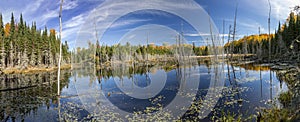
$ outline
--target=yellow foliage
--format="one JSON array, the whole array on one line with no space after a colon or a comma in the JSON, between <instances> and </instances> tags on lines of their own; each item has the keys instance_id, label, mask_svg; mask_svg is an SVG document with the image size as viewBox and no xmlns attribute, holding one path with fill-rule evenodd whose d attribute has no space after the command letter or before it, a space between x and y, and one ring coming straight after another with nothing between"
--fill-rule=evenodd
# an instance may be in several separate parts
<instances>
[{"instance_id":1,"label":"yellow foliage","mask_svg":"<svg viewBox=\"0 0 300 122\"><path fill-rule=\"evenodd\" d=\"M269 35L267 34L262 34L258 35L254 35L246 36L238 40L233 41L225 44L225 47L231 46L229 45L233 43L233 47L234 46L240 45L244 43L244 41L247 41L247 43L253 43L251 42L257 43L261 43L263 39L264 40L268 41ZM275 36L275 34L271 34L270 38L274 38Z\"/></svg>"},{"instance_id":2,"label":"yellow foliage","mask_svg":"<svg viewBox=\"0 0 300 122\"><path fill-rule=\"evenodd\" d=\"M10 27L11 27L9 23L8 22L5 26L4 33L5 31L5 36L9 36L10 32Z\"/></svg>"}]
</instances>

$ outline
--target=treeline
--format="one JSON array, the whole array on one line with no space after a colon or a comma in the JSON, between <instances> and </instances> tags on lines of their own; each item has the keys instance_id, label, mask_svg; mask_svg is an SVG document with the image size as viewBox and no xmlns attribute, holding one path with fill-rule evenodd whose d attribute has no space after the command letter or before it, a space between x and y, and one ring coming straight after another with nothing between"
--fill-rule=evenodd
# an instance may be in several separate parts
<instances>
[{"instance_id":1,"label":"treeline","mask_svg":"<svg viewBox=\"0 0 300 122\"><path fill-rule=\"evenodd\" d=\"M242 54L250 53L253 54L257 54L258 57L262 57L263 58L268 56L269 54L269 49L271 49L271 56L273 58L277 58L288 57L292 59L299 57L300 53L300 13L296 14L293 12L291 12L288 18L284 24L282 26L280 22L279 23L277 30L276 28L275 34L270 34L272 35L265 34L246 36L244 38L230 42L230 43L225 44L225 52L229 53ZM271 48L269 46L269 39L271 42Z\"/></svg>"},{"instance_id":2,"label":"treeline","mask_svg":"<svg viewBox=\"0 0 300 122\"><path fill-rule=\"evenodd\" d=\"M38 29L35 22L32 23L31 26L23 20L22 13L19 18L19 22L15 22L15 18L12 12L10 23L4 25L3 22L2 14L0 14L0 66L2 69L11 68L17 68L24 69L32 67L52 67L58 65L59 51L60 41L56 35L55 29L50 29L50 32L45 26L44 30ZM70 54L68 51L68 45L66 41L62 46L62 63L66 63L70 62Z\"/></svg>"},{"instance_id":3,"label":"treeline","mask_svg":"<svg viewBox=\"0 0 300 122\"><path fill-rule=\"evenodd\" d=\"M255 54L267 54L268 52L269 42L268 44L269 35L267 34L261 34L259 35L254 35L246 36L238 40L233 41L229 43L226 43L224 47L225 47L225 51L226 53L243 54L250 54L248 53ZM273 34L269 37L272 38L274 37L274 34Z\"/></svg>"},{"instance_id":4,"label":"treeline","mask_svg":"<svg viewBox=\"0 0 300 122\"><path fill-rule=\"evenodd\" d=\"M125 45L119 44L109 46L107 45L103 45L101 46L98 41L95 45L90 42L87 48L83 48L77 47L76 52L76 56L72 58L75 60L73 61L78 63L95 61L96 64L113 61L142 61L147 60L148 57L150 59L148 60L155 59L162 59L171 58L175 57L179 55L186 56L205 56L210 54L212 48L208 46L201 46L199 47L194 45L186 44L181 44L181 46L173 44L173 45L164 44L162 45L149 44L147 45L132 45L129 43L123 44Z\"/></svg>"}]
</instances>

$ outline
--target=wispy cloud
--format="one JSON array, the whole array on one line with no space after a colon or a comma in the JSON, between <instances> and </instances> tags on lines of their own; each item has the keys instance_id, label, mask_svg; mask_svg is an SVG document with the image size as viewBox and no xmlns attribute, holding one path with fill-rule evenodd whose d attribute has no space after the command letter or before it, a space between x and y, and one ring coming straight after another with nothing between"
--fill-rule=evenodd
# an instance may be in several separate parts
<instances>
[{"instance_id":1,"label":"wispy cloud","mask_svg":"<svg viewBox=\"0 0 300 122\"><path fill-rule=\"evenodd\" d=\"M247 19L249 18L245 19L244 18L242 19L237 19L237 22L236 33L241 33L256 34L258 33L258 29L260 28L260 32L263 33L267 33L267 30L264 25L263 25L256 20L252 19ZM228 23L231 23L232 30L233 32L233 26L234 20L232 19L226 19L224 20ZM272 28L271 28L272 30L274 29ZM243 32L240 32L241 31Z\"/></svg>"},{"instance_id":2,"label":"wispy cloud","mask_svg":"<svg viewBox=\"0 0 300 122\"><path fill-rule=\"evenodd\" d=\"M113 28L118 28L130 25L137 24L144 22L150 21L152 19L127 19L127 20L115 23L111 26L110 25L110 29Z\"/></svg>"},{"instance_id":3,"label":"wispy cloud","mask_svg":"<svg viewBox=\"0 0 300 122\"><path fill-rule=\"evenodd\" d=\"M51 1L45 0L38 0L34 1L30 0L18 0L11 2L13 1L1 1L1 6L0 10L2 13L4 17L4 22L9 22L11 14L12 11L16 17L14 18L18 18L20 13L22 13L25 20L30 23L31 22L36 21L38 26L43 27L41 26L45 26L48 22L50 20L56 17L58 17L60 0L54 0L50 2ZM63 10L70 10L76 8L78 5L78 1L74 0L65 0Z\"/></svg>"},{"instance_id":4,"label":"wispy cloud","mask_svg":"<svg viewBox=\"0 0 300 122\"><path fill-rule=\"evenodd\" d=\"M184 34L184 36L195 37L209 37L212 35L208 33L186 33L188 34ZM221 39L224 35L224 37L228 37L228 34L218 34L218 35ZM237 34L236 37L239 38L240 38L246 35L247 34Z\"/></svg>"},{"instance_id":5,"label":"wispy cloud","mask_svg":"<svg viewBox=\"0 0 300 122\"><path fill-rule=\"evenodd\" d=\"M209 33L187 33L183 35L185 36L196 37L207 36L211 36L211 34Z\"/></svg>"},{"instance_id":6,"label":"wispy cloud","mask_svg":"<svg viewBox=\"0 0 300 122\"><path fill-rule=\"evenodd\" d=\"M35 12L39 9L37 8L40 8L41 4L45 1L43 0L39 0L35 1L32 5L27 5L24 11L22 12L25 14L30 14Z\"/></svg>"},{"instance_id":7,"label":"wispy cloud","mask_svg":"<svg viewBox=\"0 0 300 122\"><path fill-rule=\"evenodd\" d=\"M159 1L161 0L151 1L147 1L133 0L129 1L119 0L115 0L113 1L106 1L92 11L90 15L84 24L84 26L79 33L80 37L90 37L92 41L94 36L93 34L94 28L93 20L94 22L96 17L97 21L97 25L102 25L97 27L99 34L103 34L107 28L111 29L112 28L123 27L127 25L137 24L148 21L150 20L145 19L130 19L113 24L117 20L124 15L133 13L142 10L157 10L155 11L151 11L153 15L159 14L165 16L170 16L165 13L170 13L180 17L183 19L187 19L186 21L193 24L197 29L199 26L200 31L204 33L207 32L209 27L207 23L209 19L202 19L208 17L207 13L202 10L199 5L193 1L169 0ZM79 38L78 41L83 41L82 43L88 39ZM200 23L195 20L202 20ZM194 16L198 14L200 16ZM101 38L101 35L98 37ZM217 30L212 30L215 31Z\"/></svg>"},{"instance_id":8,"label":"wispy cloud","mask_svg":"<svg viewBox=\"0 0 300 122\"><path fill-rule=\"evenodd\" d=\"M82 26L80 25L84 23L84 19L88 16L85 14L86 13L78 15L74 17L73 17L67 21L65 22L64 23L64 28L71 28L80 26Z\"/></svg>"},{"instance_id":9,"label":"wispy cloud","mask_svg":"<svg viewBox=\"0 0 300 122\"><path fill-rule=\"evenodd\" d=\"M63 32L63 36L62 38L66 40L76 40L76 36L73 36L79 33L84 33L86 34L89 33L93 39L94 37L95 31L99 31L99 29L103 29L102 25L107 24L109 23L97 23L97 19L95 18L91 20L88 20L88 16L93 12L85 12L87 13L83 13L76 16L63 23L64 27ZM108 28L113 29L119 29L117 28L123 29L123 27L127 26L144 22L150 21L150 19L145 19L129 18L131 19L122 20L113 24ZM90 26L89 30L80 29L85 27L87 22L88 22ZM86 39L89 40L93 40L91 39Z\"/></svg>"},{"instance_id":10,"label":"wispy cloud","mask_svg":"<svg viewBox=\"0 0 300 122\"><path fill-rule=\"evenodd\" d=\"M264 26L259 23L253 20L250 20L250 22L240 21L239 21L238 25L242 26L240 27L245 29L249 31L247 32L254 33L252 32L257 33L258 33L258 28L260 28L261 33L267 33L267 30L263 27Z\"/></svg>"},{"instance_id":11,"label":"wispy cloud","mask_svg":"<svg viewBox=\"0 0 300 122\"><path fill-rule=\"evenodd\" d=\"M296 5L300 5L300 0L270 0L270 1L272 8L272 12L271 10L272 17L273 17L278 20L285 20L289 14L293 6L294 7ZM245 2L244 4L249 6L254 9L251 9L260 14L264 16L268 16L269 6L268 0L254 0L256 1L250 0L245 0L241 2Z\"/></svg>"},{"instance_id":12,"label":"wispy cloud","mask_svg":"<svg viewBox=\"0 0 300 122\"><path fill-rule=\"evenodd\" d=\"M63 6L64 10L68 10L76 8L78 5L78 1L74 0L65 0L64 5L63 3L64 8Z\"/></svg>"}]
</instances>

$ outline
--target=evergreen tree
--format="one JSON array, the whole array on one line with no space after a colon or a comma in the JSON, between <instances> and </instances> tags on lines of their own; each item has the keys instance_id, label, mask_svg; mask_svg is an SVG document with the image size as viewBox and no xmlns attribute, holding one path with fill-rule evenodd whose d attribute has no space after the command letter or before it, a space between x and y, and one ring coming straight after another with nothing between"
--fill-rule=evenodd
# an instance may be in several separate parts
<instances>
[{"instance_id":1,"label":"evergreen tree","mask_svg":"<svg viewBox=\"0 0 300 122\"><path fill-rule=\"evenodd\" d=\"M0 39L1 43L0 41L1 51L0 49L1 53L0 51L1 54L0 57L1 55L0 59L1 57L0 64L3 69L5 66L5 55L4 40L4 31L3 22L2 15L0 12Z\"/></svg>"},{"instance_id":2,"label":"evergreen tree","mask_svg":"<svg viewBox=\"0 0 300 122\"><path fill-rule=\"evenodd\" d=\"M31 26L26 24L26 21L23 20L23 16L24 15L20 14L19 22L15 22L15 18L12 12L11 21L3 26L3 19L0 13L0 66L2 69L11 68L18 68L25 69L29 67L47 67L56 66L58 60L57 57L59 45L59 41L56 36L54 29L50 29L50 34L48 34L48 30L46 26L44 30L38 30L35 22L32 22ZM68 46L66 42L63 46L63 53L64 55L63 59L65 62L69 62L70 58L69 59L70 54L68 50Z\"/></svg>"},{"instance_id":3,"label":"evergreen tree","mask_svg":"<svg viewBox=\"0 0 300 122\"><path fill-rule=\"evenodd\" d=\"M291 12L289 17L289 21L287 31L287 36L286 34L287 39L286 37L287 41L286 39L286 45L289 47L291 45L293 38L294 40L295 35L295 31L296 27L295 26L295 21L294 14L295 13Z\"/></svg>"}]
</instances>

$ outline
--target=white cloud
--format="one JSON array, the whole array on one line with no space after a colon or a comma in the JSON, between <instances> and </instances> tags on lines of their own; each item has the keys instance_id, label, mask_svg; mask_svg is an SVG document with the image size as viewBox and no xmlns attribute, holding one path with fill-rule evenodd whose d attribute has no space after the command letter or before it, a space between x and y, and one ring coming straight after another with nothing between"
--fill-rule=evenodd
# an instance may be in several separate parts
<instances>
[{"instance_id":1,"label":"white cloud","mask_svg":"<svg viewBox=\"0 0 300 122\"><path fill-rule=\"evenodd\" d=\"M188 34L184 34L184 36L196 37L203 36L201 34L195 33L186 33Z\"/></svg>"},{"instance_id":2,"label":"white cloud","mask_svg":"<svg viewBox=\"0 0 300 122\"><path fill-rule=\"evenodd\" d=\"M74 17L73 17L67 21L65 22L64 23L64 28L69 28L81 26L84 22L84 19L87 17L86 14L82 14L78 15Z\"/></svg>"},{"instance_id":3,"label":"white cloud","mask_svg":"<svg viewBox=\"0 0 300 122\"><path fill-rule=\"evenodd\" d=\"M22 13L26 14L30 14L37 11L38 9L44 1L45 0L39 0L35 1L32 5L27 5L25 9Z\"/></svg>"},{"instance_id":4,"label":"white cloud","mask_svg":"<svg viewBox=\"0 0 300 122\"><path fill-rule=\"evenodd\" d=\"M209 33L187 33L183 35L186 36L195 37L206 36L211 36L211 34Z\"/></svg>"},{"instance_id":5,"label":"white cloud","mask_svg":"<svg viewBox=\"0 0 300 122\"><path fill-rule=\"evenodd\" d=\"M65 2L64 0L63 8L64 10L68 10L76 8L78 5L77 1L75 0L66 0Z\"/></svg>"},{"instance_id":6,"label":"white cloud","mask_svg":"<svg viewBox=\"0 0 300 122\"><path fill-rule=\"evenodd\" d=\"M50 3L46 0L38 0L34 1L28 0L21 0L19 1L13 1L15 2L7 1L2 1L0 10L2 13L4 18L4 22L6 23L10 21L11 13L12 11L14 14L14 16L18 22L19 15L22 13L23 14L23 18L29 23L36 21L38 26L42 27L43 26L51 19L54 17L58 17L58 6L52 6L57 4L52 4L53 2ZM54 2L58 2L60 1L56 1Z\"/></svg>"},{"instance_id":7,"label":"white cloud","mask_svg":"<svg viewBox=\"0 0 300 122\"><path fill-rule=\"evenodd\" d=\"M294 6L296 5L300 5L300 0L270 0L270 1L272 8L271 12L271 16L278 20L282 20L281 21L286 19ZM269 8L268 0L245 0L241 2L245 2L244 4L253 8L252 10L257 13L266 16L268 16Z\"/></svg>"},{"instance_id":8,"label":"white cloud","mask_svg":"<svg viewBox=\"0 0 300 122\"><path fill-rule=\"evenodd\" d=\"M121 17L127 14L141 10L160 10L164 12L156 11L151 11L153 15L167 15L165 12L169 12L186 20L187 22L192 24L192 26L197 28L199 32L207 33L209 27L207 23L209 19L204 18L209 17L205 11L200 8L199 4L195 3L194 1L168 0L162 0L164 1L159 0L147 1L133 0L129 1L121 0L115 0L113 1L106 1L102 3L100 7L95 8L91 13L93 13L88 18L88 20L86 20L85 27L80 29L82 30L79 35L81 37L89 37L92 39L85 39L81 38L77 41L83 41L82 43L87 40L96 40L91 38L94 37L93 33L94 29L93 24L94 18L97 18L98 25L102 25L98 27L99 33L99 38L103 37L100 34L103 34L106 30L106 28L115 28L138 23L141 22L145 22L149 20L145 19L131 19L113 24L112 23ZM214 28L214 33L218 29ZM85 33L81 34L83 30ZM88 35L87 33L91 34L93 35ZM80 43L82 42L77 42Z\"/></svg>"},{"instance_id":9,"label":"white cloud","mask_svg":"<svg viewBox=\"0 0 300 122\"><path fill-rule=\"evenodd\" d=\"M267 33L267 30L259 23L253 20L249 20L252 22L246 22L240 21L239 20L238 25L242 26L239 28L247 28L245 29L250 31L248 32L252 32L253 34L253 32L258 33L258 28L260 27L261 34L262 33Z\"/></svg>"},{"instance_id":10,"label":"white cloud","mask_svg":"<svg viewBox=\"0 0 300 122\"><path fill-rule=\"evenodd\" d=\"M111 26L109 27L112 28L117 28L130 25L139 23L144 22L150 21L150 19L127 19L126 21L122 21L117 23L115 23Z\"/></svg>"},{"instance_id":11,"label":"white cloud","mask_svg":"<svg viewBox=\"0 0 300 122\"><path fill-rule=\"evenodd\" d=\"M260 32L263 33L267 33L267 28L266 30L265 26L253 19L248 19L250 18L244 19L246 18L240 19L238 17L237 22L236 33L242 33L257 34L259 29L257 28L260 28ZM231 27L232 31L233 29L233 24L234 20L232 19L225 19L226 23L230 23ZM228 31L228 28L225 28L226 31ZM272 27L271 29L273 29ZM272 31L273 33L273 30ZM240 32L241 31L243 32Z\"/></svg>"},{"instance_id":12,"label":"white cloud","mask_svg":"<svg viewBox=\"0 0 300 122\"><path fill-rule=\"evenodd\" d=\"M33 21L37 21L38 25L41 26L46 25L47 22L51 19L57 17L58 19L59 11L57 10L50 10L46 12L41 16L35 17L34 16Z\"/></svg>"},{"instance_id":13,"label":"white cloud","mask_svg":"<svg viewBox=\"0 0 300 122\"><path fill-rule=\"evenodd\" d=\"M273 16L277 19L279 20L286 19L292 9L292 7L294 7L296 5L300 5L300 0L270 0L273 12Z\"/></svg>"}]
</instances>

